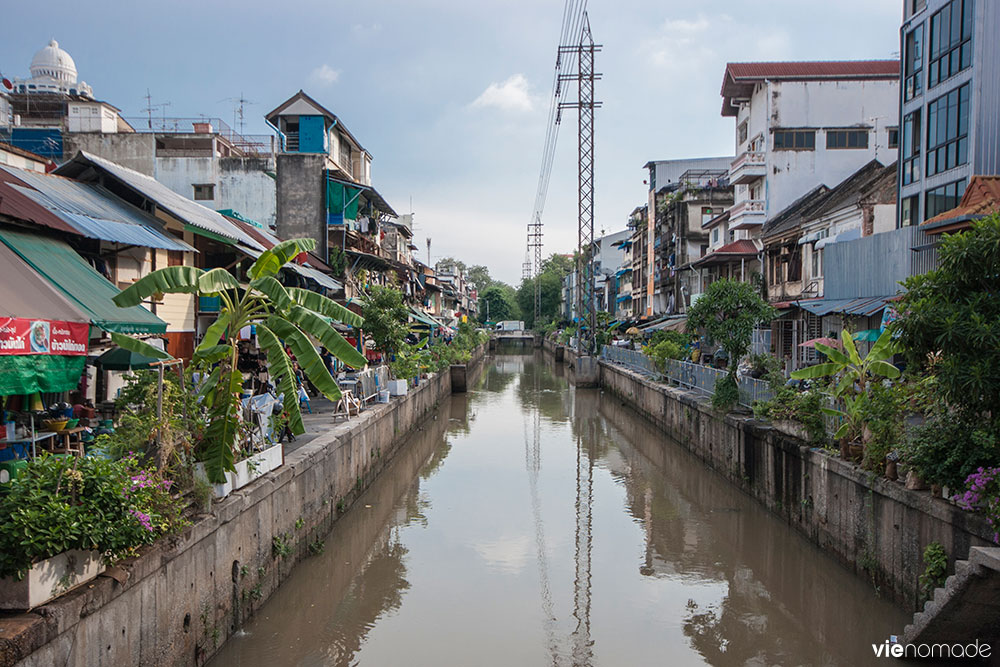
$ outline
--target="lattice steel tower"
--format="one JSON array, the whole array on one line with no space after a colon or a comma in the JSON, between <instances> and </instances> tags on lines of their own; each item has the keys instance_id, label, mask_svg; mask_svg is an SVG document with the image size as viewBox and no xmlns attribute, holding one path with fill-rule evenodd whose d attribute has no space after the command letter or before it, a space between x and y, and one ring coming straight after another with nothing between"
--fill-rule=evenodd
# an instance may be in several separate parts
<instances>
[{"instance_id":1,"label":"lattice steel tower","mask_svg":"<svg viewBox=\"0 0 1000 667\"><path fill-rule=\"evenodd\" d=\"M578 81L578 99L574 102L560 102L559 109L578 109L578 230L576 304L577 317L581 326L587 326L586 331L580 330L577 337L577 353L588 353L592 351L596 318L594 262L594 134L594 110L602 105L594 99L594 82L602 77L594 71L594 56L602 47L593 42L588 16L584 12L584 22L579 43L571 46L560 46L560 54L576 54L578 70L575 74L559 75L560 81Z\"/></svg>"}]
</instances>

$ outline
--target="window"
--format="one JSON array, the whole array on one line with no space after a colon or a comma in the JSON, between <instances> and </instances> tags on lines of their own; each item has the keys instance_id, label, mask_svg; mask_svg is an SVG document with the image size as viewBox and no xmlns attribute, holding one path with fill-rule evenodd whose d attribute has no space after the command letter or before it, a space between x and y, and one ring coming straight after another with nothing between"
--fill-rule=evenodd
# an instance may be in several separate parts
<instances>
[{"instance_id":1,"label":"window","mask_svg":"<svg viewBox=\"0 0 1000 667\"><path fill-rule=\"evenodd\" d=\"M941 213L955 208L958 204L965 190L965 178L961 180L947 184L926 192L925 211L925 215L927 219L931 218Z\"/></svg>"},{"instance_id":2,"label":"window","mask_svg":"<svg viewBox=\"0 0 1000 667\"><path fill-rule=\"evenodd\" d=\"M214 200L214 184L193 184L194 192L194 200L198 201L209 200Z\"/></svg>"},{"instance_id":3,"label":"window","mask_svg":"<svg viewBox=\"0 0 1000 667\"><path fill-rule=\"evenodd\" d=\"M748 121L744 120L738 127L738 145L742 145L747 140L748 132Z\"/></svg>"},{"instance_id":4,"label":"window","mask_svg":"<svg viewBox=\"0 0 1000 667\"><path fill-rule=\"evenodd\" d=\"M898 149L899 143L899 128L895 127L890 127L887 130L888 139L887 137L887 147L890 149Z\"/></svg>"},{"instance_id":5,"label":"window","mask_svg":"<svg viewBox=\"0 0 1000 667\"><path fill-rule=\"evenodd\" d=\"M709 245L703 244L700 247L700 253L699 257L704 257L708 252Z\"/></svg>"},{"instance_id":6,"label":"window","mask_svg":"<svg viewBox=\"0 0 1000 667\"><path fill-rule=\"evenodd\" d=\"M811 252L811 260L812 264L811 269L811 278L817 278L821 276L822 266L822 248L817 249L814 246Z\"/></svg>"},{"instance_id":7,"label":"window","mask_svg":"<svg viewBox=\"0 0 1000 667\"><path fill-rule=\"evenodd\" d=\"M801 280L802 263L801 246L795 245L790 250L788 261L788 281L791 282Z\"/></svg>"},{"instance_id":8,"label":"window","mask_svg":"<svg viewBox=\"0 0 1000 667\"><path fill-rule=\"evenodd\" d=\"M930 20L930 39L928 81L929 88L971 66L971 44L973 9L973 0L953 0L941 10L933 15Z\"/></svg>"},{"instance_id":9,"label":"window","mask_svg":"<svg viewBox=\"0 0 1000 667\"><path fill-rule=\"evenodd\" d=\"M918 224L919 220L919 197L915 195L903 199L900 206L900 226L904 227Z\"/></svg>"},{"instance_id":10,"label":"window","mask_svg":"<svg viewBox=\"0 0 1000 667\"><path fill-rule=\"evenodd\" d=\"M774 140L774 150L815 150L815 130L779 130L774 132L773 136Z\"/></svg>"},{"instance_id":11,"label":"window","mask_svg":"<svg viewBox=\"0 0 1000 667\"><path fill-rule=\"evenodd\" d=\"M909 100L922 91L923 63L923 35L924 27L922 23L921 25L906 35L904 62L904 99Z\"/></svg>"},{"instance_id":12,"label":"window","mask_svg":"<svg viewBox=\"0 0 1000 667\"><path fill-rule=\"evenodd\" d=\"M177 250L167 250L167 265L171 267L174 266L183 266L183 251Z\"/></svg>"},{"instance_id":13,"label":"window","mask_svg":"<svg viewBox=\"0 0 1000 667\"><path fill-rule=\"evenodd\" d=\"M868 130L828 130L826 133L826 149L868 149Z\"/></svg>"},{"instance_id":14,"label":"window","mask_svg":"<svg viewBox=\"0 0 1000 667\"><path fill-rule=\"evenodd\" d=\"M712 240L713 244L718 243L719 239L719 228L714 228L712 234Z\"/></svg>"},{"instance_id":15,"label":"window","mask_svg":"<svg viewBox=\"0 0 1000 667\"><path fill-rule=\"evenodd\" d=\"M927 167L926 174L930 176L966 163L968 159L969 100L970 86L967 84L946 94L928 104L927 145Z\"/></svg>"},{"instance_id":16,"label":"window","mask_svg":"<svg viewBox=\"0 0 1000 667\"><path fill-rule=\"evenodd\" d=\"M920 161L922 128L921 117L921 110L918 109L904 117L902 143L902 184L906 185L921 179Z\"/></svg>"}]
</instances>

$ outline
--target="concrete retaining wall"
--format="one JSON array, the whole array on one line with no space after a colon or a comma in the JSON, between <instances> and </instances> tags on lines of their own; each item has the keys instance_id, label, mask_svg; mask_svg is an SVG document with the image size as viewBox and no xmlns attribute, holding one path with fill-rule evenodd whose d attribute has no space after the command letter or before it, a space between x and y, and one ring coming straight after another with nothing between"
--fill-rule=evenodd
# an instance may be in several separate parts
<instances>
[{"instance_id":1,"label":"concrete retaining wall","mask_svg":"<svg viewBox=\"0 0 1000 667\"><path fill-rule=\"evenodd\" d=\"M906 608L917 609L919 591L918 576L924 571L923 550L933 540L945 546L952 568L956 559L966 559L972 546L989 546L990 529L982 516L964 512L950 502L932 497L928 491L908 491L902 484L877 477L826 452L808 447L804 442L780 432L764 422L746 416L720 414L691 393L654 382L625 368L601 361L601 384L605 391L617 395L711 467L790 524L861 577L869 578L878 590Z\"/></svg>"},{"instance_id":2,"label":"concrete retaining wall","mask_svg":"<svg viewBox=\"0 0 1000 667\"><path fill-rule=\"evenodd\" d=\"M337 518L375 478L406 439L407 434L432 412L439 400L451 393L450 373L445 370L388 404L373 406L359 416L338 424L286 457L284 465L214 505L212 514L200 516L189 529L168 543L157 544L113 570L90 584L30 613L0 617L0 667L17 664L28 666L165 665L202 665L290 573L296 562L309 555L308 544L326 535ZM476 372L486 352L483 346L475 351L470 367Z\"/></svg>"}]
</instances>

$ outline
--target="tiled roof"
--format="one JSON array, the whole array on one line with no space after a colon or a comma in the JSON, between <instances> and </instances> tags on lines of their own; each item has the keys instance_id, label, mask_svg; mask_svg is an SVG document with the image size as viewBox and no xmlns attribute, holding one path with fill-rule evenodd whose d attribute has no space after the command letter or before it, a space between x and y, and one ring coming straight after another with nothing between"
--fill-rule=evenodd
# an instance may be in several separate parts
<instances>
[{"instance_id":1,"label":"tiled roof","mask_svg":"<svg viewBox=\"0 0 1000 667\"><path fill-rule=\"evenodd\" d=\"M860 80L897 79L900 75L900 60L864 60L857 61L758 62L728 63L725 71L721 94L723 98L722 116L734 116L737 112L730 102L733 97L748 97L752 93L754 84L767 80Z\"/></svg>"},{"instance_id":2,"label":"tiled roof","mask_svg":"<svg viewBox=\"0 0 1000 667\"><path fill-rule=\"evenodd\" d=\"M716 254L752 254L756 255L759 251L752 240L745 239L741 239L722 246L713 252Z\"/></svg>"},{"instance_id":3,"label":"tiled roof","mask_svg":"<svg viewBox=\"0 0 1000 667\"><path fill-rule=\"evenodd\" d=\"M1000 210L1000 176L995 176L974 175L971 180L959 204L956 208L946 211L923 222L922 226L931 227L925 231L930 234L935 234L958 230L970 226L972 220L989 215Z\"/></svg>"}]
</instances>

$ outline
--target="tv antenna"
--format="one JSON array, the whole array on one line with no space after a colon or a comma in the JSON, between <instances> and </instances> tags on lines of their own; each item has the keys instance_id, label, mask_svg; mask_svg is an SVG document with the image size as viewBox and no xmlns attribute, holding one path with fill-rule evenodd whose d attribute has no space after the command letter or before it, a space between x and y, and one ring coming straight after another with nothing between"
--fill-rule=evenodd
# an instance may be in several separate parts
<instances>
[{"instance_id":1,"label":"tv antenna","mask_svg":"<svg viewBox=\"0 0 1000 667\"><path fill-rule=\"evenodd\" d=\"M241 91L240 97L229 97L219 101L222 102L231 102L234 104L233 115L233 126L239 128L239 134L243 136L245 125L245 107L249 105L254 105L256 102L246 99Z\"/></svg>"},{"instance_id":2,"label":"tv antenna","mask_svg":"<svg viewBox=\"0 0 1000 667\"><path fill-rule=\"evenodd\" d=\"M159 110L163 114L166 107L171 106L171 102L168 101L155 104L152 103L152 97L149 89L147 87L147 92L144 97L146 101L146 107L142 110L147 113L147 121L148 129L152 131L152 116L154 111Z\"/></svg>"}]
</instances>

